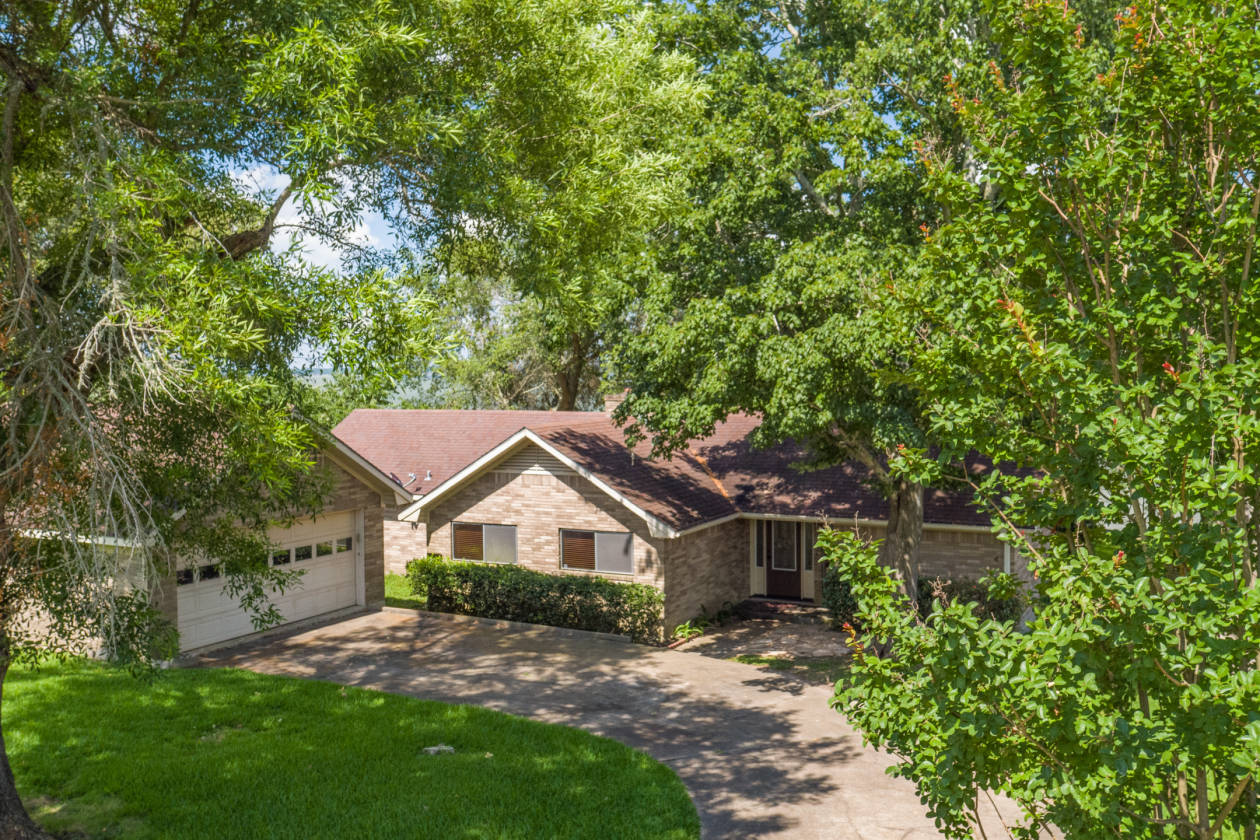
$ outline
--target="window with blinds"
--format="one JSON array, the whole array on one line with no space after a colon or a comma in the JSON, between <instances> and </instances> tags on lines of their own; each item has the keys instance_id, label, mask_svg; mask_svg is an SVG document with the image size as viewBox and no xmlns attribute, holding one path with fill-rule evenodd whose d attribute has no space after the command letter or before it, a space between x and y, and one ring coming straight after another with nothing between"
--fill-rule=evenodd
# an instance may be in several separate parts
<instances>
[{"instance_id":1,"label":"window with blinds","mask_svg":"<svg viewBox=\"0 0 1260 840\"><path fill-rule=\"evenodd\" d=\"M516 527L511 525L497 525L454 522L453 527L452 558L459 560L482 561L496 563L513 563L517 562L516 537Z\"/></svg>"},{"instance_id":2,"label":"window with blinds","mask_svg":"<svg viewBox=\"0 0 1260 840\"><path fill-rule=\"evenodd\" d=\"M479 561L483 559L484 551L482 525L462 523L453 523L453 543L452 558L459 560L470 560Z\"/></svg>"},{"instance_id":3,"label":"window with blinds","mask_svg":"<svg viewBox=\"0 0 1260 840\"><path fill-rule=\"evenodd\" d=\"M563 568L602 572L613 574L634 574L633 554L633 535L628 532L606 532L561 530L561 564Z\"/></svg>"}]
</instances>

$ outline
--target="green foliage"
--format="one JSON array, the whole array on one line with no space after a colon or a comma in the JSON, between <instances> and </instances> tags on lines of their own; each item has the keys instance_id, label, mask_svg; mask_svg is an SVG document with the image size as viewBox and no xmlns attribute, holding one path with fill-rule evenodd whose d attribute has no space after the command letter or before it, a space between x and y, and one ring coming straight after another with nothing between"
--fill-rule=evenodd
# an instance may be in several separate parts
<instances>
[{"instance_id":1,"label":"green foliage","mask_svg":"<svg viewBox=\"0 0 1260 840\"><path fill-rule=\"evenodd\" d=\"M696 4L676 4L663 33L703 69L711 90L705 115L688 140L690 210L675 216L653 241L651 269L643 275L638 329L615 349L611 382L631 388L619 414L632 438L651 438L657 453L677 451L734 412L755 413L762 419L754 441L767 446L791 439L805 446L804 467L859 461L892 509L883 550L912 591L922 527L921 484L886 468L899 446L925 447L932 442L915 389L903 374L914 358L904 339L908 324L890 324L893 311L878 302L886 288L910 285L921 271L924 231L940 223L943 203L921 188L927 172L926 158L964 168L968 143L948 96L948 74L974 74L993 49L980 0L927 3L916 0L808 0L801 2L715 0Z\"/></svg>"},{"instance_id":2,"label":"green foliage","mask_svg":"<svg viewBox=\"0 0 1260 840\"><path fill-rule=\"evenodd\" d=\"M455 705L317 681L260 674L240 669L173 669L149 684L97 663L75 661L13 671L4 700L13 717L6 736L18 782L36 819L57 837L194 838L250 840L258 837L332 839L348 837L592 837L664 840L693 840L700 835L695 807L674 772L636 749L574 728L543 723L470 705ZM455 754L427 756L421 750L440 743L455 747ZM492 790L486 786L487 773L496 779ZM608 796L591 796L592 784Z\"/></svg>"},{"instance_id":3,"label":"green foliage","mask_svg":"<svg viewBox=\"0 0 1260 840\"><path fill-rule=\"evenodd\" d=\"M690 210L675 217L654 241L654 266L643 282L642 331L616 350L616 381L632 387L623 414L633 434L651 436L659 453L679 449L735 410L762 413L759 441L801 440L822 465L856 457L875 467L897 445L923 440L911 391L874 375L879 369L904 365L901 350L870 303L871 293L912 267L923 238L918 226L935 222L939 208L918 190L923 168L911 148L916 139L930 135L947 150L955 148L957 117L946 105L932 106L949 66L985 45L960 36L976 15L972 3L949 4L944 22L918 2L719 2L680 8L663 25L664 34L702 65L711 91L706 112L688 140Z\"/></svg>"},{"instance_id":4,"label":"green foliage","mask_svg":"<svg viewBox=\"0 0 1260 840\"><path fill-rule=\"evenodd\" d=\"M525 569L518 566L449 561L437 554L408 562L407 573L414 594L425 602L430 610L625 635L639 642L659 642L662 631L663 596L659 590L647 585L614 582L597 576L577 575L554 575Z\"/></svg>"},{"instance_id":5,"label":"green foliage","mask_svg":"<svg viewBox=\"0 0 1260 840\"><path fill-rule=\"evenodd\" d=\"M963 579L955 580L936 577L918 580L917 610L921 618L928 620L940 606L958 603L974 605L977 616L1006 623L1019 621L1027 605L1022 593L1008 581L970 580ZM859 607L853 588L838 565L825 564L820 567L822 571L822 603L829 611L833 627L862 633L864 629Z\"/></svg>"},{"instance_id":6,"label":"green foliage","mask_svg":"<svg viewBox=\"0 0 1260 840\"><path fill-rule=\"evenodd\" d=\"M822 574L822 603L829 611L833 627L843 629L846 625L860 631L861 627L860 619L857 614L858 606L852 587L839 567L830 563L821 563L818 567Z\"/></svg>"},{"instance_id":7,"label":"green foliage","mask_svg":"<svg viewBox=\"0 0 1260 840\"><path fill-rule=\"evenodd\" d=\"M671 639L678 640L690 640L703 635L707 626L699 623L693 619L684 622L676 627L671 635Z\"/></svg>"},{"instance_id":8,"label":"green foliage","mask_svg":"<svg viewBox=\"0 0 1260 840\"><path fill-rule=\"evenodd\" d=\"M0 62L6 99L0 139L0 240L3 291L4 453L0 460L0 528L72 534L58 552L72 557L51 608L59 630L118 636L108 646L118 657L149 658L117 621L96 542L78 536L133 539L153 573L172 560L208 552L227 567L229 586L264 624L274 620L264 592L293 582L265 563L264 527L318 510L326 484L312 467L317 437L305 418L330 426L346 405L381 402L445 344L429 277L475 270L530 278L542 287L569 281L659 218L678 192L673 158L652 138L651 125L690 110L700 95L687 60L655 46L646 14L630 3L554 0L530 5L444 0L435 4L329 4L304 0L171 5L163 0L56 7L24 0L0 13ZM301 228L344 252L345 271L320 270L272 247L289 208L301 208ZM38 598L38 556L3 563L26 570L4 588L3 616L19 615ZM351 244L368 211L388 217L405 252L391 258ZM307 388L299 376L310 361L333 369L345 393ZM0 647L33 651L51 639L12 626ZM587 311L580 282L570 294L572 313ZM274 175L274 189L250 185L255 172Z\"/></svg>"},{"instance_id":9,"label":"green foliage","mask_svg":"<svg viewBox=\"0 0 1260 840\"><path fill-rule=\"evenodd\" d=\"M962 579L954 580L937 577L919 581L917 608L920 616L925 620L930 620L935 613L948 606L957 603L972 606L976 615L981 619L1007 623L1018 622L1028 605L1018 585L1009 575L975 580Z\"/></svg>"},{"instance_id":10,"label":"green foliage","mask_svg":"<svg viewBox=\"0 0 1260 840\"><path fill-rule=\"evenodd\" d=\"M1015 835L1030 838L1050 829L1066 837L1248 837L1255 832L1255 778L1260 765L1260 599L1255 566L1260 537L1255 501L1260 497L1260 337L1253 263L1260 159L1259 18L1251 6L1187 3L1129 5L1098 29L1062 3L992 4L990 23L998 49L982 80L973 65L951 98L974 151L971 166L953 169L927 157L930 187L950 213L931 235L921 284L892 290L883 304L909 325L916 358L905 379L922 395L944 461L972 448L1028 470L974 480L1037 575L1037 615L1024 634L957 603L940 605L926 625L904 609L872 550L827 538L829 558L850 581L868 634L891 643L887 657L858 656L851 688L836 695L838 704L871 741L901 757L895 771L911 779L950 837L970 836L968 824L982 790L1004 792L1024 811Z\"/></svg>"},{"instance_id":11,"label":"green foliage","mask_svg":"<svg viewBox=\"0 0 1260 840\"><path fill-rule=\"evenodd\" d=\"M267 564L266 528L321 510L330 484L318 464L319 423L332 424L340 397L314 392L300 378L306 364L333 368L355 402L383 400L421 362L443 349L444 324L422 278L473 268L468 241L485 250L489 267L569 290L566 313L584 314L580 269L610 273L593 255L635 253L619 237L656 222L674 193L673 159L652 140L654 123L690 106L699 96L688 61L657 47L643 13L633 3L580 0L326 3L321 0L102 0L85 4L16 0L0 8L0 566L0 672L12 657L100 646L116 660L149 666L169 648L168 632L142 595L172 565L209 560L226 569L225 588L261 627L280 620L267 593L294 585L295 575ZM277 231L296 227L344 253L344 271L306 265L296 247L280 252ZM389 218L409 257L391 258L351 244L368 212ZM122 586L112 549L117 540L132 546L139 579ZM31 831L18 808L0 814L0 833ZM0 795L13 802L8 775L0 771ZM274 186L250 185L258 172ZM62 540L20 538L32 532Z\"/></svg>"},{"instance_id":12,"label":"green foliage","mask_svg":"<svg viewBox=\"0 0 1260 840\"><path fill-rule=\"evenodd\" d=\"M406 576L388 572L385 576L385 602L387 606L411 609L423 609L425 605L424 598L416 596L413 592Z\"/></svg>"},{"instance_id":13,"label":"green foliage","mask_svg":"<svg viewBox=\"0 0 1260 840\"><path fill-rule=\"evenodd\" d=\"M703 635L706 630L714 626L721 627L731 621L737 614L737 607L733 602L727 601L714 613L710 613L702 604L700 614L677 626L671 636L672 639L690 639Z\"/></svg>"}]
</instances>

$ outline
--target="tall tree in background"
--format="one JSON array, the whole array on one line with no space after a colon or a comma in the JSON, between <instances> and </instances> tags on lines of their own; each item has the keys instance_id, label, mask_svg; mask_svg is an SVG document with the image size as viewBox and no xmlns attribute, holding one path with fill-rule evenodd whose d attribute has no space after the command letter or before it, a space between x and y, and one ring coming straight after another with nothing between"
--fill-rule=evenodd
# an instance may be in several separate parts
<instances>
[{"instance_id":1,"label":"tall tree in background","mask_svg":"<svg viewBox=\"0 0 1260 840\"><path fill-rule=\"evenodd\" d=\"M598 407L602 362L609 337L621 331L617 302L628 298L610 282L597 291L564 290L561 294L523 292L511 278L472 274L452 274L432 286L444 322L451 326L453 346L419 375L406 382L394 401L400 405L477 409L584 410Z\"/></svg>"},{"instance_id":2,"label":"tall tree in background","mask_svg":"<svg viewBox=\"0 0 1260 840\"><path fill-rule=\"evenodd\" d=\"M459 143L443 163L451 177L439 181L421 168L366 180L355 185L356 204L367 204L389 195L399 241L413 250L413 274L423 277L451 334L451 351L428 368L415 371L390 400L393 404L570 409L595 407L607 345L631 323L633 276L643 271L648 235L684 207L686 174L676 136L695 121L705 94L689 58L661 47L654 14L626 2L581 3L562 16L549 6L485 10L470 38L477 55L515 54L514 71L499 78L491 96L458 117Z\"/></svg>"},{"instance_id":3,"label":"tall tree in background","mask_svg":"<svg viewBox=\"0 0 1260 840\"><path fill-rule=\"evenodd\" d=\"M106 0L94 3L17 0L0 7L0 244L3 292L0 342L0 678L13 660L100 639L108 655L140 667L169 652L170 636L148 605L147 584L175 556L204 551L225 565L230 590L264 623L272 617L266 592L293 580L263 562L266 524L318 508L323 487L309 455L317 439L291 406L306 407L290 366L302 355L387 389L410 360L433 350L432 304L402 278L378 267L341 274L306 267L293 253L272 253L278 217L288 205L299 204L311 230L342 240L368 209L394 214L425 265L440 262L439 249L476 231L525 253L549 237L553 220L576 221L581 196L555 185L562 181L588 190L587 230L655 217L670 161L615 143L596 156L603 127L650 118L653 109L685 108L695 92L686 63L657 52L635 10L623 4L554 0L530 5L454 0L432 3L327 3L302 0ZM0 837L41 836L24 811L0 749ZM268 193L250 190L240 173L255 167L279 174L282 186ZM102 538L128 542L129 586Z\"/></svg>"},{"instance_id":4,"label":"tall tree in background","mask_svg":"<svg viewBox=\"0 0 1260 840\"><path fill-rule=\"evenodd\" d=\"M871 303L878 289L914 276L926 228L938 224L942 210L921 191L923 150L961 169L967 153L944 81L989 57L986 24L974 0L929 4L908 0L757 3L718 1L672 8L671 43L694 55L712 89L709 108L692 134L686 154L691 163L690 210L673 221L654 242L655 271L644 291L643 333L620 351L614 380L632 391L621 412L633 436L652 436L657 452L668 452L706 434L732 411L756 412L764 418L756 436L765 445L792 438L808 446L819 467L854 458L865 465L890 506L885 558L900 572L908 594L915 592L923 490L918 482L891 473L886 462L899 445L924 446L924 427L913 390L880 374L905 368L911 351L894 338Z\"/></svg>"},{"instance_id":5,"label":"tall tree in background","mask_svg":"<svg viewBox=\"0 0 1260 840\"><path fill-rule=\"evenodd\" d=\"M1006 538L1022 548L1037 579L1037 614L1026 632L978 617L966 604L940 606L925 625L906 614L872 552L832 536L832 556L850 578L869 631L894 642L887 658L858 657L851 686L836 701L869 740L901 757L895 772L911 779L951 837L970 837L974 811L989 790L1007 794L1023 809L1017 837L1255 838L1260 750L1260 521L1260 298L1257 294L1256 235L1260 203L1260 13L1254 5L1188 2L1133 4L1117 11L1099 40L1088 38L1088 21L1061 3L992 4L998 56L981 84L959 87L954 101L978 163L967 173L927 157L933 190L950 209L949 222L932 230L922 285L893 290L884 304L920 326L911 377L946 453L971 448L1033 468L1026 476L993 476L981 485L982 496L1003 502Z\"/></svg>"}]
</instances>

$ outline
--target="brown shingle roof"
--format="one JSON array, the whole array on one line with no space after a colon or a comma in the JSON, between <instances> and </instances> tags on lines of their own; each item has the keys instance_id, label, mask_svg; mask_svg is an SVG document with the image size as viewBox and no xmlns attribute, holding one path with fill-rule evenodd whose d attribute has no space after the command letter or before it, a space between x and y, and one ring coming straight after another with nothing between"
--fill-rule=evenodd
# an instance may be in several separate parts
<instances>
[{"instance_id":1,"label":"brown shingle roof","mask_svg":"<svg viewBox=\"0 0 1260 840\"><path fill-rule=\"evenodd\" d=\"M887 517L888 503L864 483L866 469L852 462L820 470L799 471L794 465L803 461L806 453L791 442L764 451L752 448L748 437L760 422L755 416L735 415L717 426L714 434L668 460L650 460L647 442L627 450L622 432L605 412L355 410L333 431L367 459L407 481L409 472L418 476L407 488L427 493L524 427L654 517L679 530L738 513L880 520ZM971 506L969 494L929 490L925 494L925 522L942 524L989 525L989 518ZM432 472L432 481L423 481L426 469Z\"/></svg>"},{"instance_id":2,"label":"brown shingle roof","mask_svg":"<svg viewBox=\"0 0 1260 840\"><path fill-rule=\"evenodd\" d=\"M567 418L589 419L592 412L513 411L507 410L446 410L356 409L334 428L333 433L383 472L391 474L409 491L416 494L428 493L489 450L526 426L561 421Z\"/></svg>"}]
</instances>

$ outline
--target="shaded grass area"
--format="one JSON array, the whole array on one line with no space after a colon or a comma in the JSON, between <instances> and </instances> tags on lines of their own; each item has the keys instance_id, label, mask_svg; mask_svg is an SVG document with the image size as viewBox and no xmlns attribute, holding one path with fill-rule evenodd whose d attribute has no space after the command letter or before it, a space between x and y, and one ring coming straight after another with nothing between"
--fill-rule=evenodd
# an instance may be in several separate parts
<instances>
[{"instance_id":1,"label":"shaded grass area","mask_svg":"<svg viewBox=\"0 0 1260 840\"><path fill-rule=\"evenodd\" d=\"M733 661L769 669L776 672L794 675L812 684L834 684L841 681L847 681L850 668L850 659L846 657L796 657L748 654L742 654L732 657Z\"/></svg>"},{"instance_id":2,"label":"shaded grass area","mask_svg":"<svg viewBox=\"0 0 1260 840\"><path fill-rule=\"evenodd\" d=\"M49 830L65 837L188 838L338 838L355 837L490 838L698 838L698 816L681 783L670 769L622 744L573 729L531 721L475 707L451 705L330 684L227 669L172 670L147 683L118 670L91 663L73 662L35 670L12 669L5 694L6 737L18 786L34 816ZM425 746L452 745L455 754L425 755Z\"/></svg>"},{"instance_id":3,"label":"shaded grass area","mask_svg":"<svg viewBox=\"0 0 1260 840\"><path fill-rule=\"evenodd\" d=\"M385 575L385 602L387 606L417 609L425 609L426 605L424 601L413 594L408 581L404 575L390 573Z\"/></svg>"}]
</instances>

